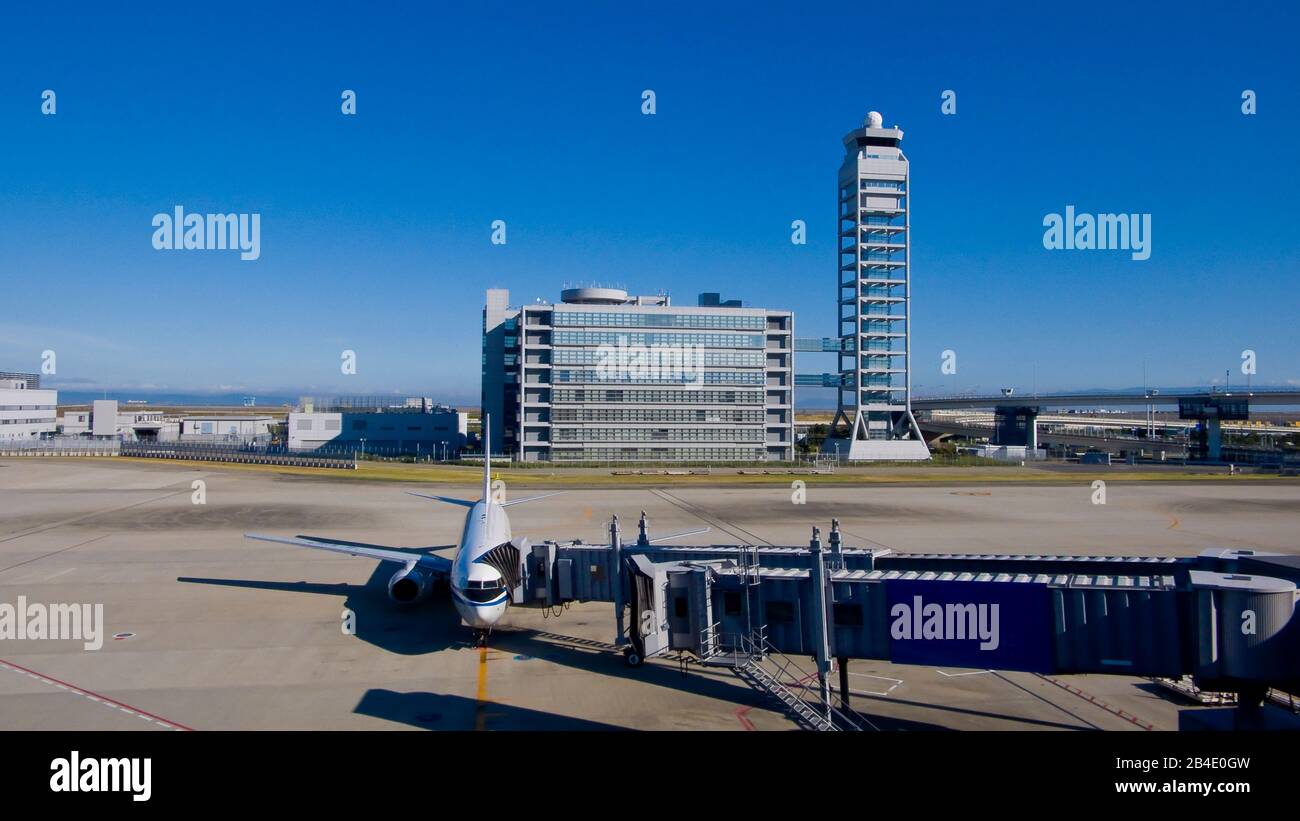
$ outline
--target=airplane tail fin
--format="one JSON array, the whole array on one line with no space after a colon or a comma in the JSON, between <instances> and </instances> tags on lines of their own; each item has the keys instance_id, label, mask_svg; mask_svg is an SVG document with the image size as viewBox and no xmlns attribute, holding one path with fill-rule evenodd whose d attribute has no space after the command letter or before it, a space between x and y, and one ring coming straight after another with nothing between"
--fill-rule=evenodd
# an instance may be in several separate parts
<instances>
[{"instance_id":1,"label":"airplane tail fin","mask_svg":"<svg viewBox=\"0 0 1300 821\"><path fill-rule=\"evenodd\" d=\"M484 472L483 479L483 493L482 498L485 504L490 504L491 498L491 476L490 459L491 453L490 414L484 413L482 419Z\"/></svg>"}]
</instances>

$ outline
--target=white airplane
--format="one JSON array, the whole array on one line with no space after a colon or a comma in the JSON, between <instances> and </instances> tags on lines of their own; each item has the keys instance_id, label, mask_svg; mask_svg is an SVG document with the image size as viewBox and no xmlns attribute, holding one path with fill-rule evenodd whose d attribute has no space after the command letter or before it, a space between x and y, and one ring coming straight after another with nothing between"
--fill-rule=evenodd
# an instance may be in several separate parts
<instances>
[{"instance_id":1,"label":"white airplane","mask_svg":"<svg viewBox=\"0 0 1300 821\"><path fill-rule=\"evenodd\" d=\"M429 553L417 553L377 546L300 535L294 538L245 533L245 538L331 551L402 564L388 583L388 594L396 603L409 604L428 597L437 582L447 581L457 610L465 623L475 630L479 640L484 641L494 625L501 619L510 603L511 589L519 584L519 558L528 548L528 539L514 541L509 520L504 508L553 496L563 491L499 502L492 501L490 473L490 419L484 416L484 465L482 499L477 502L448 497L407 492L411 495L469 508L455 557L451 559Z\"/></svg>"}]
</instances>

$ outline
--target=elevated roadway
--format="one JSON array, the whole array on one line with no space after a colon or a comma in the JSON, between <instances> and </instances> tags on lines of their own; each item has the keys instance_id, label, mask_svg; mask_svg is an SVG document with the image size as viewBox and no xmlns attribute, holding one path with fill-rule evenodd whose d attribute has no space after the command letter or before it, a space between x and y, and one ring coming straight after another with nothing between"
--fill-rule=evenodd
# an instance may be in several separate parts
<instances>
[{"instance_id":1,"label":"elevated roadway","mask_svg":"<svg viewBox=\"0 0 1300 821\"><path fill-rule=\"evenodd\" d=\"M1045 407L1136 405L1152 407L1177 405L1180 419L1196 420L1196 428L1191 435L1190 449L1194 457L1216 462L1222 459L1222 427L1224 422L1247 420L1252 405L1300 406L1300 390L1173 390L1149 389L1145 391L1018 395L1005 391L997 395L936 397L913 399L910 405L914 411L991 408L995 416L992 442L999 445L1018 446L1037 449L1039 436L1038 416Z\"/></svg>"},{"instance_id":2,"label":"elevated roadway","mask_svg":"<svg viewBox=\"0 0 1300 821\"><path fill-rule=\"evenodd\" d=\"M1101 392L1060 394L960 395L940 397L913 398L911 404L913 411L948 409L1012 407L1062 407L1127 405L1148 406L1178 406L1182 400L1246 400L1251 405L1300 405L1300 391L1284 390L1240 390L1218 391L1209 390L1181 391L1160 389L1144 393L1124 392Z\"/></svg>"}]
</instances>

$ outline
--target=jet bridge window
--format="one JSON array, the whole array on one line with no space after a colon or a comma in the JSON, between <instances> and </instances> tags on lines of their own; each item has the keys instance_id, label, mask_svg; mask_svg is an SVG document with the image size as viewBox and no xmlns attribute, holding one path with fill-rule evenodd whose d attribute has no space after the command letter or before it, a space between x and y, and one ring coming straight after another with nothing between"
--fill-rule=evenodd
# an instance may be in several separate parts
<instances>
[{"instance_id":1,"label":"jet bridge window","mask_svg":"<svg viewBox=\"0 0 1300 821\"><path fill-rule=\"evenodd\" d=\"M833 618L836 626L861 627L864 623L862 607L856 603L834 603L833 608Z\"/></svg>"},{"instance_id":2,"label":"jet bridge window","mask_svg":"<svg viewBox=\"0 0 1300 821\"><path fill-rule=\"evenodd\" d=\"M790 624L794 623L794 606L792 602L784 601L767 601L765 605L766 620L768 624Z\"/></svg>"},{"instance_id":3,"label":"jet bridge window","mask_svg":"<svg viewBox=\"0 0 1300 821\"><path fill-rule=\"evenodd\" d=\"M736 591L725 591L723 597L723 603L724 615L729 616L738 616L743 615L743 600L740 592Z\"/></svg>"}]
</instances>

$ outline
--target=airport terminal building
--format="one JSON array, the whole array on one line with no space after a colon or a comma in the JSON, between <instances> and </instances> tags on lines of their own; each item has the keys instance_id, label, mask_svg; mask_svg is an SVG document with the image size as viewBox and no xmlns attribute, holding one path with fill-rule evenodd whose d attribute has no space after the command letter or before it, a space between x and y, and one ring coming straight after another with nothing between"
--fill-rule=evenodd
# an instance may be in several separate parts
<instances>
[{"instance_id":1,"label":"airport terminal building","mask_svg":"<svg viewBox=\"0 0 1300 821\"><path fill-rule=\"evenodd\" d=\"M768 461L793 459L793 314L789 311L748 307L704 293L696 306L674 306L668 296L631 296L619 288L567 288L557 304L542 302L511 308L507 290L487 291L483 330L482 408L491 415L493 452L524 461L582 462L695 461Z\"/></svg>"}]
</instances>

